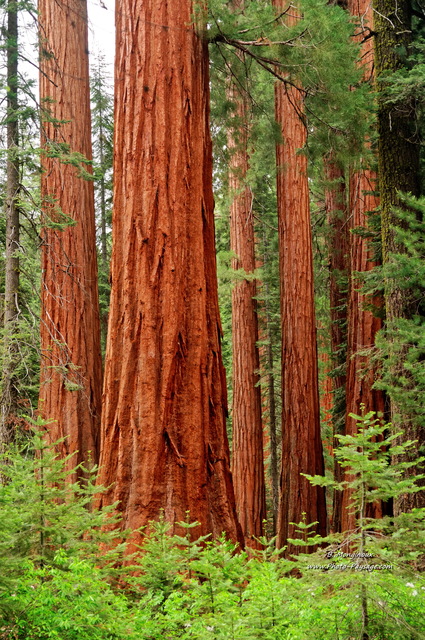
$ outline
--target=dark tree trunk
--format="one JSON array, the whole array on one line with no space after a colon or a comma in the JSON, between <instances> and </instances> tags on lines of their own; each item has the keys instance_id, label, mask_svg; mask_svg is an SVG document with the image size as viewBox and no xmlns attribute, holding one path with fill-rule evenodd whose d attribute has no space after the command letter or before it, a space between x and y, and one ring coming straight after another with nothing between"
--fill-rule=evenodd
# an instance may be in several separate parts
<instances>
[{"instance_id":1,"label":"dark tree trunk","mask_svg":"<svg viewBox=\"0 0 425 640\"><path fill-rule=\"evenodd\" d=\"M274 369L273 346L269 309L266 299L267 342L266 352L267 374L267 400L269 412L268 418L269 428L270 458L270 474L272 501L272 513L273 524L272 535L276 535L277 531L277 526L279 499L279 483L278 460L277 426L276 411L275 380Z\"/></svg>"},{"instance_id":2,"label":"dark tree trunk","mask_svg":"<svg viewBox=\"0 0 425 640\"><path fill-rule=\"evenodd\" d=\"M403 248L397 241L394 226L401 224L394 214L395 207L403 207L397 192L410 193L415 196L420 194L419 179L419 141L417 137L416 115L413 105L403 104L390 104L385 100L384 93L386 82L384 74L403 68L412 36L411 27L411 4L409 0L374 0L375 40L375 56L378 96L378 124L379 184L381 204L381 222L383 259L384 265L392 260L391 254L403 252ZM392 327L398 318L411 318L415 311L416 304L410 290L404 290L392 279L388 279L385 284L386 318L388 326ZM399 407L395 401L391 399L391 420L395 429L403 428L404 434L403 439L416 440L418 450L423 447L425 439L423 429L417 426L411 416ZM410 510L415 507L425 507L425 489L418 493L403 495L395 501L394 508L396 515ZM391 374L397 379L404 377L409 381L410 375L403 362L403 353ZM420 473L420 468L411 467L408 472L411 476Z\"/></svg>"},{"instance_id":3,"label":"dark tree trunk","mask_svg":"<svg viewBox=\"0 0 425 640\"><path fill-rule=\"evenodd\" d=\"M71 467L90 458L97 463L102 380L97 275L94 199L93 182L80 177L76 168L62 161L58 156L68 145L70 152L77 152L91 161L91 132L87 29L87 13L85 0L67 0L61 3L39 0L40 42L40 100L44 112L42 125L43 171L41 182L43 215L41 348L42 354L39 410L45 419L51 421L46 428L47 439L51 442L66 436L66 440L59 447L62 455L78 452L67 464ZM71 223L60 229L59 224L65 215Z\"/></svg>"},{"instance_id":4,"label":"dark tree trunk","mask_svg":"<svg viewBox=\"0 0 425 640\"><path fill-rule=\"evenodd\" d=\"M117 7L117 27L113 239L111 274L112 286L105 370L100 483L111 487L102 497L103 505L119 501L124 527L139 528L163 514L173 528L187 516L202 523L193 535L227 533L232 539L244 542L237 520L226 432L226 380L221 355L221 329L218 306L212 188L212 158L209 128L209 106L208 49L201 32L192 25L193 5L187 0L177 3L164 0L122 0Z\"/></svg>"},{"instance_id":5,"label":"dark tree trunk","mask_svg":"<svg viewBox=\"0 0 425 640\"><path fill-rule=\"evenodd\" d=\"M330 292L331 340L331 365L334 372L332 379L333 404L332 409L333 447L340 445L336 436L345 432L346 401L346 369L347 347L347 291L350 268L349 253L349 222L347 214L346 189L343 169L330 157L326 159L326 177L330 184L325 194L325 203L330 230L329 247ZM342 506L342 493L335 490L333 497L332 524L332 530L336 532L341 531ZM343 471L336 457L334 463L334 475L336 481L341 481L343 477Z\"/></svg>"},{"instance_id":6,"label":"dark tree trunk","mask_svg":"<svg viewBox=\"0 0 425 640\"><path fill-rule=\"evenodd\" d=\"M19 354L15 336L17 331L17 325L19 314L18 298L20 277L19 272L20 218L18 201L20 184L19 173L20 167L18 150L19 144L18 106L18 19L16 1L8 0L7 9L7 46L6 50L7 64L7 100L6 113L7 145L5 210L6 218L5 286L4 327L2 387L0 426L0 450L13 439L14 427L18 410L18 395L16 387L16 371Z\"/></svg>"}]
</instances>

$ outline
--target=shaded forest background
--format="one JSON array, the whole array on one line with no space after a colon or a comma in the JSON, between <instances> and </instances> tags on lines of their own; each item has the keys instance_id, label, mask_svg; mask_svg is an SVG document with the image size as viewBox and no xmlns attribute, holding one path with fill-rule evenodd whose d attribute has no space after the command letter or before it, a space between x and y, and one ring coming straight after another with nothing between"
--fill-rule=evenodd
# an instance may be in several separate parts
<instances>
[{"instance_id":1,"label":"shaded forest background","mask_svg":"<svg viewBox=\"0 0 425 640\"><path fill-rule=\"evenodd\" d=\"M5 513L0 559L13 565L10 579L0 582L5 638L68 638L84 629L88 637L168 637L306 637L389 638L388 616L394 638L424 637L421 609L411 592L423 589L424 445L424 247L423 198L424 8L420 2L281 3L241 2L173 6L164 2L118 3L114 89L103 57L89 59L86 3L40 0L39 6L9 1L2 4L2 88L1 221L2 363L0 445L3 458L0 506ZM85 584L87 614L62 607L72 588L64 573ZM36 44L33 60L20 47L20 28L33 21ZM105 581L111 608L102 609L102 624L88 622L102 595L99 583ZM32 583L38 584L34 617L23 615ZM298 594L308 602L290 623L286 610L299 611ZM28 64L40 70L38 86L27 74ZM324 568L324 556L338 559L338 568ZM350 573L343 565L345 558L358 558ZM123 624L111 631L117 607ZM348 594L338 600L335 579ZM234 544L249 551L234 556ZM270 611L270 593L280 594ZM376 569L364 569L371 557ZM145 554L130 555L142 545ZM308 594L319 593L316 605Z\"/></svg>"}]
</instances>

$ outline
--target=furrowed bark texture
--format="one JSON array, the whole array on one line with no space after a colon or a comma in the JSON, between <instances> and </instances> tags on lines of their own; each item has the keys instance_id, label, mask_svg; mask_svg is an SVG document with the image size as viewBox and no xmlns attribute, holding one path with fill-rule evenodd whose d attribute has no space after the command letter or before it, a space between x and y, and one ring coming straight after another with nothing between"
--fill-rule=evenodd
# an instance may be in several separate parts
<instances>
[{"instance_id":1,"label":"furrowed bark texture","mask_svg":"<svg viewBox=\"0 0 425 640\"><path fill-rule=\"evenodd\" d=\"M173 526L190 512L190 519L201 522L194 535L225 532L233 539L244 541L236 513L226 432L226 385L220 345L221 331L218 307L212 189L212 159L209 129L209 92L207 44L191 25L191 2L124 0L117 5L117 36L113 238L111 302L105 371L100 482L106 485L115 484L101 498L105 505L119 499L125 527L138 528L163 515Z\"/></svg>"},{"instance_id":2,"label":"furrowed bark texture","mask_svg":"<svg viewBox=\"0 0 425 640\"><path fill-rule=\"evenodd\" d=\"M345 434L354 435L357 431L356 421L349 416L350 412L361 416L361 404L365 405L365 411L385 412L385 400L383 392L372 388L378 374L375 366L370 365L370 353L373 349L377 332L382 328L382 319L373 315L372 311L366 309L365 305L372 303L381 307L382 300L370 299L360 293L361 283L356 276L356 272L366 272L371 270L378 264L372 260L368 239L356 233L350 233L350 256L351 274L349 286L347 354L346 413ZM365 165L350 175L349 186L349 221L350 229L363 228L368 229L368 214L379 207L379 197L373 193L377 191L377 177L375 172ZM360 20L359 32L356 38L362 40L373 28L372 4L370 0L349 0L348 9L352 15ZM374 53L373 40L369 38L363 42L361 50L361 62L364 72L364 82L371 81L374 73ZM353 493L347 488L343 493L341 531L348 531L356 527L356 515L349 507ZM367 517L382 517L382 505L380 501L368 506Z\"/></svg>"},{"instance_id":3,"label":"furrowed bark texture","mask_svg":"<svg viewBox=\"0 0 425 640\"><path fill-rule=\"evenodd\" d=\"M277 543L279 547L285 545L288 537L294 537L295 528L290 522L301 522L304 512L307 523L317 521L316 530L319 534L326 535L326 510L324 488L312 486L301 473L322 475L324 471L323 452L320 431L320 412L318 386L318 371L314 299L313 266L307 164L306 156L297 152L305 146L307 131L302 117L303 109L302 94L298 89L287 87L282 83L276 86L276 120L281 125L283 143L277 145L277 184L282 337L282 453L281 494L279 510ZM289 544L287 553L294 553L298 547Z\"/></svg>"},{"instance_id":4,"label":"furrowed bark texture","mask_svg":"<svg viewBox=\"0 0 425 640\"><path fill-rule=\"evenodd\" d=\"M66 435L66 439L59 447L62 455L78 452L67 464L71 467L90 458L96 463L98 456L102 375L97 280L93 183L78 176L77 169L52 156L61 144L69 145L70 151L79 153L91 160L91 137L86 0L68 0L57 2L39 0L40 35L40 99L42 106L51 115L44 115L42 126L42 145L45 149L41 182L44 224L43 229L42 265L41 382L39 409L42 416L51 423L46 427L46 437L51 443ZM73 226L67 226L62 230L51 226L62 218L61 212L75 222ZM51 118L64 122L58 126Z\"/></svg>"},{"instance_id":5,"label":"furrowed bark texture","mask_svg":"<svg viewBox=\"0 0 425 640\"><path fill-rule=\"evenodd\" d=\"M402 104L388 104L385 100L384 93L386 81L381 75L403 68L412 37L411 26L411 3L407 0L375 0L373 4L375 11L375 55L378 97L378 127L379 183L381 203L381 225L383 260L384 264L391 261L391 254L404 252L404 248L397 241L393 226L401 225L394 213L394 208L403 206L397 192L410 193L415 196L420 195L419 168L419 153L420 149L414 105ZM385 300L387 325L393 327L398 318L411 318L416 312L416 299L409 290L404 290L393 280L386 280L385 285ZM425 440L423 430L414 423L412 416L401 410L397 403L391 399L391 420L396 431L401 427L404 431L403 439L418 440L417 449L423 448ZM418 493L401 495L394 503L395 516L412 508L425 506L425 489ZM405 378L409 381L410 373L404 366L402 352L399 363L392 372L395 379ZM407 473L412 476L421 472L420 468L412 466Z\"/></svg>"},{"instance_id":6,"label":"furrowed bark texture","mask_svg":"<svg viewBox=\"0 0 425 640\"><path fill-rule=\"evenodd\" d=\"M232 293L233 392L232 423L233 434L232 451L232 471L237 511L246 542L250 547L259 545L253 537L263 536L263 522L266 517L261 388L259 384L260 359L257 344L259 336L256 298L257 294L257 281L244 279L235 283ZM230 213L230 246L236 257L232 260L232 268L249 274L255 271L256 265L252 191L245 182L248 170L248 111L245 98L232 83L229 89L229 97L235 103L237 120L240 124L239 133L231 131L228 137L228 145L232 152L229 177L230 192L233 197Z\"/></svg>"},{"instance_id":7,"label":"furrowed bark texture","mask_svg":"<svg viewBox=\"0 0 425 640\"><path fill-rule=\"evenodd\" d=\"M20 217L18 200L20 185L19 172L20 168L18 151L19 141L18 108L18 19L16 3L9 0L7 6L7 46L6 50L7 64L7 83L8 87L7 98L6 126L7 144L5 212L6 216L5 284L4 303L4 320L2 388L0 426L0 453L7 443L13 440L13 434L18 408L18 392L16 386L16 370L19 356L18 347L15 337L19 312L18 298L20 277L19 273L20 223Z\"/></svg>"}]
</instances>

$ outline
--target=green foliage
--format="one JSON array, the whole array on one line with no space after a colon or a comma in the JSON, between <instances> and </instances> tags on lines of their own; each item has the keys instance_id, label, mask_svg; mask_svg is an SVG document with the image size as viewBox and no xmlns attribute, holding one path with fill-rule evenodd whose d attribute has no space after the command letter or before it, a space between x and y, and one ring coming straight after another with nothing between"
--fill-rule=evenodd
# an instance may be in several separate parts
<instances>
[{"instance_id":1,"label":"green foliage","mask_svg":"<svg viewBox=\"0 0 425 640\"><path fill-rule=\"evenodd\" d=\"M129 604L124 594L114 592L109 584L105 582L101 571L90 561L70 556L61 548L56 553L49 566L39 567L29 560L23 565L24 577L10 597L11 603L18 608L18 615L9 628L10 637L19 640L36 639L51 640L115 640L128 638L131 631L131 618L129 614Z\"/></svg>"},{"instance_id":2,"label":"green foliage","mask_svg":"<svg viewBox=\"0 0 425 640\"><path fill-rule=\"evenodd\" d=\"M107 322L110 295L109 268L111 251L112 199L113 131L113 102L111 81L108 77L107 65L100 55L96 60L92 69L91 84L93 154L93 166L95 182L96 227L98 254L99 288L99 303L100 309L102 349L105 350L106 344Z\"/></svg>"},{"instance_id":3,"label":"green foliage","mask_svg":"<svg viewBox=\"0 0 425 640\"><path fill-rule=\"evenodd\" d=\"M65 467L69 459L59 460L54 448L45 444L42 431L48 426L39 419L35 424L37 430L31 440L23 445L15 445L0 457L0 508L1 512L0 561L0 576L8 576L4 585L0 580L0 611L10 585L17 584L26 570L27 561L31 560L36 568L54 565L57 552L61 550L72 558L85 557L89 562L98 554L100 542L112 543L117 534L101 530L103 526L116 522L112 507L99 511L92 508L94 496L102 492L102 487L95 487L96 467L90 470L79 467L86 475L84 484L70 483L70 477L75 470L67 471ZM106 553L101 562L97 559L98 564L106 566L111 560ZM122 549L117 547L117 553Z\"/></svg>"},{"instance_id":4,"label":"green foliage","mask_svg":"<svg viewBox=\"0 0 425 640\"><path fill-rule=\"evenodd\" d=\"M287 26L284 15L277 15L275 8L268 2L246 2L241 10L216 0L210 4L209 39L218 49L218 53L211 52L213 60L222 60L222 67L225 75L232 74L238 83L248 95L255 95L255 105L266 112L267 90L263 95L255 89L258 73L257 64L263 71L263 78L269 76L268 85L272 86L274 78L279 78L289 86L299 86L304 96L305 118L309 128L309 153L318 159L331 150L338 160L353 162L358 154L365 154L364 142L370 133L369 128L372 121L370 107L370 88L367 83L361 82L362 70L356 63L359 56L359 46L352 41L353 26L344 10L321 0L304 0L300 4L300 18L293 26ZM229 112L229 101L223 100L225 111ZM244 53L243 62L235 52Z\"/></svg>"},{"instance_id":5,"label":"green foliage","mask_svg":"<svg viewBox=\"0 0 425 640\"><path fill-rule=\"evenodd\" d=\"M85 486L71 485L63 461L58 460L53 450L45 445L37 432L31 446L9 451L1 466L3 482L0 486L0 631L7 640L119 640L161 640L165 638L228 640L326 640L359 638L364 629L364 609L367 605L367 631L371 640L408 640L425 637L423 598L425 582L419 570L425 541L424 510L363 524L363 548L369 557L349 556L359 549L351 540L349 549L331 539L331 545L311 554L288 561L265 540L263 550L242 552L224 537L213 542L206 537L196 538L197 523L179 523L181 534L172 536L165 520L150 524L150 532L144 534L139 554L128 559L128 566L120 566L122 545L116 546L116 533L110 531L111 513L89 508L93 498L100 489L88 478ZM393 471L388 463L388 453L377 448L374 440L384 427L369 414L359 418L359 435L345 441L339 455L363 480L368 500L380 495L394 495L407 487L399 485L397 466ZM308 545L311 526L301 522L298 528L302 539ZM390 448L396 446L391 438L386 443Z\"/></svg>"},{"instance_id":6,"label":"green foliage","mask_svg":"<svg viewBox=\"0 0 425 640\"><path fill-rule=\"evenodd\" d=\"M3 313L1 313L0 346L0 366L3 372L0 383L0 393L2 410L7 417L8 429L23 425L22 413L32 411L38 391L38 314L40 285L39 281L40 265L37 252L40 241L38 234L38 211L39 199L38 184L39 166L38 139L35 143L34 135L38 121L38 112L34 95L35 81L27 76L27 72L18 68L17 76L9 75L4 64L4 71L0 76L0 92L3 96L0 116L3 140L0 156L0 247L0 292L2 299L5 289L6 255L5 246L7 182L7 160L12 161L17 173L17 186L14 201L20 218L19 241L14 257L19 260L19 288L16 298L16 319L3 328ZM35 11L33 3L24 1L13 3L0 2L0 9L3 18L2 35L0 43L0 55L2 62L25 59L25 52L13 28L8 25L8 18L15 13L21 14ZM6 125L12 122L17 126L13 142L9 149L10 141L6 141ZM5 95L15 98L10 105L6 104Z\"/></svg>"},{"instance_id":7,"label":"green foliage","mask_svg":"<svg viewBox=\"0 0 425 640\"><path fill-rule=\"evenodd\" d=\"M335 451L335 455L346 474L346 479L338 483L331 479L318 476L306 476L314 485L331 486L338 490L350 489L352 497L351 509L360 514L361 526L365 520L366 505L379 500L387 500L403 494L417 492L421 488L416 484L425 474L412 477L405 477L405 470L424 461L425 457L419 458L414 461L396 461L396 457L405 454L414 447L415 441L400 441L401 432L388 434L392 425L386 424L379 418L375 418L375 412L370 412L362 416L350 414L353 419L357 420L357 432L353 435L336 435L341 444Z\"/></svg>"},{"instance_id":8,"label":"green foliage","mask_svg":"<svg viewBox=\"0 0 425 640\"><path fill-rule=\"evenodd\" d=\"M382 288L382 283L386 282L389 291L396 287L407 300L405 317L389 318L384 329L379 332L376 341L378 356L382 363L381 376L374 386L385 390L401 414L408 416L413 425L425 427L425 417L423 409L423 401L425 390L425 368L424 364L425 348L425 269L424 265L425 245L425 225L423 218L425 211L424 199L403 196L405 209L394 212L398 225L393 227L395 235L397 251L388 256L386 264L373 270L369 276L365 278L365 293L374 293Z\"/></svg>"}]
</instances>

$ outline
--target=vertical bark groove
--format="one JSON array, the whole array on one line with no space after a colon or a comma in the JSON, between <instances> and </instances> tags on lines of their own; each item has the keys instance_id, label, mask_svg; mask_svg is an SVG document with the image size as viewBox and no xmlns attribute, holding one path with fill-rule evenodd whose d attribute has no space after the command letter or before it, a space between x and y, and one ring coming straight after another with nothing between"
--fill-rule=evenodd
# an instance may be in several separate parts
<instances>
[{"instance_id":1,"label":"vertical bark groove","mask_svg":"<svg viewBox=\"0 0 425 640\"><path fill-rule=\"evenodd\" d=\"M105 370L100 483L112 486L102 498L104 504L119 500L124 527L139 528L163 513L173 527L187 516L202 523L194 535L225 532L234 539L243 540L236 515L225 422L227 406L225 376L221 356L213 213L211 140L209 134L208 47L191 24L192 4L153 0L149 2L122 0L116 8L117 39L116 70L113 242L111 274L112 286Z\"/></svg>"}]
</instances>

